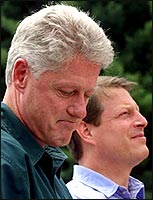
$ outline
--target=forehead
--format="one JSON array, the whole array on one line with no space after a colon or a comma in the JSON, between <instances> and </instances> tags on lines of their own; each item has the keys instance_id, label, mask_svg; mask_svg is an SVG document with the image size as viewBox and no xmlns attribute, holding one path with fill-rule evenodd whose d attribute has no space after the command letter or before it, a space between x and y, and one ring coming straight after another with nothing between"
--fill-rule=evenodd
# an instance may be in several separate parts
<instances>
[{"instance_id":1,"label":"forehead","mask_svg":"<svg viewBox=\"0 0 153 200\"><path fill-rule=\"evenodd\" d=\"M40 78L41 79L42 79L50 85L51 84L55 84L59 86L62 85L66 87L81 87L90 88L88 89L95 87L97 78L99 74L100 70L100 66L95 64L80 57L75 57L77 58L74 58L70 61L64 64L58 70L54 71L48 71L42 74Z\"/></svg>"},{"instance_id":2,"label":"forehead","mask_svg":"<svg viewBox=\"0 0 153 200\"><path fill-rule=\"evenodd\" d=\"M138 106L128 91L127 91L123 88L109 88L106 95L102 95L100 99L102 103L103 104L105 109L103 110L109 110L110 112L110 113L119 109L124 108L128 108L130 106L136 107L138 110Z\"/></svg>"},{"instance_id":3,"label":"forehead","mask_svg":"<svg viewBox=\"0 0 153 200\"><path fill-rule=\"evenodd\" d=\"M80 76L80 73L86 77L89 76L97 74L98 75L100 71L100 65L98 65L92 62L81 56L75 56L75 57L71 59L71 60L67 62L63 65L63 69L61 68L62 71L68 73L73 73L71 74L76 75L79 74Z\"/></svg>"}]
</instances>

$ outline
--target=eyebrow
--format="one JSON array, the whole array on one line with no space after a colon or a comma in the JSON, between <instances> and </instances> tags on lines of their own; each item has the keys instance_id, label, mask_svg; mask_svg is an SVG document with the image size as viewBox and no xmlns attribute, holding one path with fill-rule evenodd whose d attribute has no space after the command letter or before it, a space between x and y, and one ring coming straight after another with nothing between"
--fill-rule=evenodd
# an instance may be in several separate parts
<instances>
[{"instance_id":1,"label":"eyebrow","mask_svg":"<svg viewBox=\"0 0 153 200\"><path fill-rule=\"evenodd\" d=\"M81 89L86 90L85 89L84 87L80 86L77 85L73 83L73 85L70 85L70 83L63 83L65 84L61 83L53 83L54 86L64 88L68 88L77 89ZM94 93L95 89L96 88L91 88L90 90L90 88L85 91L88 91L92 93Z\"/></svg>"},{"instance_id":2,"label":"eyebrow","mask_svg":"<svg viewBox=\"0 0 153 200\"><path fill-rule=\"evenodd\" d=\"M136 109L136 110L140 111L140 109L138 105L136 104L126 104L128 105L124 105L120 108L131 108L131 107Z\"/></svg>"}]
</instances>

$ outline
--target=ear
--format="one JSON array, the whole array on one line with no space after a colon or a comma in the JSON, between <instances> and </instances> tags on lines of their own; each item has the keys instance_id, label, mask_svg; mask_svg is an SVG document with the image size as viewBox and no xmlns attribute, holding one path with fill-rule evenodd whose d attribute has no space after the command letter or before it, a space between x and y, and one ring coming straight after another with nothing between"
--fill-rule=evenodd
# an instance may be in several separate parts
<instances>
[{"instance_id":1,"label":"ear","mask_svg":"<svg viewBox=\"0 0 153 200\"><path fill-rule=\"evenodd\" d=\"M89 124L85 123L87 122L81 121L77 129L76 129L79 135L82 139L84 142L89 143L95 145L93 130L92 129L93 125Z\"/></svg>"},{"instance_id":2,"label":"ear","mask_svg":"<svg viewBox=\"0 0 153 200\"><path fill-rule=\"evenodd\" d=\"M30 71L28 65L27 61L21 58L17 59L14 65L14 67L12 75L12 80L16 89L21 92L23 92L23 90L26 86L28 75Z\"/></svg>"}]
</instances>

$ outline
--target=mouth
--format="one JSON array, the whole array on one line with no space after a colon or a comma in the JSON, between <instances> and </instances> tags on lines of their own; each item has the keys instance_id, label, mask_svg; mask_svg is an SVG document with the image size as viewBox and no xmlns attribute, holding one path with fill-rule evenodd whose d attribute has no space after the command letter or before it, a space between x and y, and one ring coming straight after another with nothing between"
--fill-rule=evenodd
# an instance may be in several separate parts
<instances>
[{"instance_id":1,"label":"mouth","mask_svg":"<svg viewBox=\"0 0 153 200\"><path fill-rule=\"evenodd\" d=\"M75 130L78 124L78 122L69 120L59 120L58 123L59 123L65 127L68 127Z\"/></svg>"},{"instance_id":2,"label":"mouth","mask_svg":"<svg viewBox=\"0 0 153 200\"><path fill-rule=\"evenodd\" d=\"M58 122L68 123L72 124L76 124L77 122L76 121L68 120L59 120Z\"/></svg>"},{"instance_id":3,"label":"mouth","mask_svg":"<svg viewBox=\"0 0 153 200\"><path fill-rule=\"evenodd\" d=\"M139 133L141 134L137 134L132 137L131 138L131 139L139 141L143 143L146 143L146 136L145 138L144 133Z\"/></svg>"},{"instance_id":4,"label":"mouth","mask_svg":"<svg viewBox=\"0 0 153 200\"><path fill-rule=\"evenodd\" d=\"M138 133L140 134L135 134L137 135L132 136L132 140L134 138L138 138L145 137L144 134L145 133Z\"/></svg>"}]
</instances>

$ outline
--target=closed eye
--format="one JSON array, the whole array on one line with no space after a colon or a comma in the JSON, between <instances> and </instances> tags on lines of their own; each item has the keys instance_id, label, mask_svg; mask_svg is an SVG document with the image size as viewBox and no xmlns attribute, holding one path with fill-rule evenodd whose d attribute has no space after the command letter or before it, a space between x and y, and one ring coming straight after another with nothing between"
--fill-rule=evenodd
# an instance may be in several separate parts
<instances>
[{"instance_id":1,"label":"closed eye","mask_svg":"<svg viewBox=\"0 0 153 200\"><path fill-rule=\"evenodd\" d=\"M125 111L121 113L120 112L119 116L130 115L130 112L129 111Z\"/></svg>"},{"instance_id":2,"label":"closed eye","mask_svg":"<svg viewBox=\"0 0 153 200\"><path fill-rule=\"evenodd\" d=\"M76 92L74 91L70 91L60 90L59 88L58 93L58 95L65 97L69 97L74 95Z\"/></svg>"}]
</instances>

